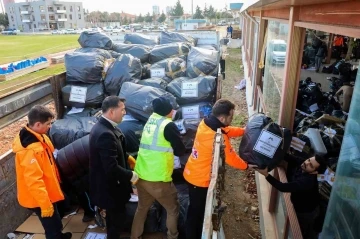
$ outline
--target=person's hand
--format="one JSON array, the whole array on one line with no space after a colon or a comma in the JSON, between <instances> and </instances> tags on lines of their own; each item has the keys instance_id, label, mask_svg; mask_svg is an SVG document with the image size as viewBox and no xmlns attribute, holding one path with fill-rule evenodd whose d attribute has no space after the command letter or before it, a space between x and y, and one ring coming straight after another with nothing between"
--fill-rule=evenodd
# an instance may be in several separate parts
<instances>
[{"instance_id":1,"label":"person's hand","mask_svg":"<svg viewBox=\"0 0 360 239\"><path fill-rule=\"evenodd\" d=\"M265 169L263 169L255 168L255 170L266 177L269 175L267 166Z\"/></svg>"},{"instance_id":2,"label":"person's hand","mask_svg":"<svg viewBox=\"0 0 360 239\"><path fill-rule=\"evenodd\" d=\"M45 209L41 209L41 217L52 217L54 213L54 207L52 206L49 208Z\"/></svg>"},{"instance_id":3,"label":"person's hand","mask_svg":"<svg viewBox=\"0 0 360 239\"><path fill-rule=\"evenodd\" d=\"M130 169L134 169L136 164L136 162L135 158L130 155L128 157L128 163L130 167Z\"/></svg>"},{"instance_id":4,"label":"person's hand","mask_svg":"<svg viewBox=\"0 0 360 239\"><path fill-rule=\"evenodd\" d=\"M130 181L134 184L136 184L139 178L139 177L136 172L133 171L133 173L132 171L133 175Z\"/></svg>"}]
</instances>

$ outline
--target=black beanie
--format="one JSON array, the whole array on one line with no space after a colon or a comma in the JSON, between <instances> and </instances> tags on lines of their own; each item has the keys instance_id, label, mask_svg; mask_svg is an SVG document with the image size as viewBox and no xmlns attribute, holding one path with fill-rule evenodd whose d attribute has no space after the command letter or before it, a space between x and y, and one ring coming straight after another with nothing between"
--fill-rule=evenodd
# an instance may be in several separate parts
<instances>
[{"instance_id":1,"label":"black beanie","mask_svg":"<svg viewBox=\"0 0 360 239\"><path fill-rule=\"evenodd\" d=\"M153 100L152 104L154 112L162 116L165 116L169 114L173 109L173 108L168 99L163 97L160 97Z\"/></svg>"}]
</instances>

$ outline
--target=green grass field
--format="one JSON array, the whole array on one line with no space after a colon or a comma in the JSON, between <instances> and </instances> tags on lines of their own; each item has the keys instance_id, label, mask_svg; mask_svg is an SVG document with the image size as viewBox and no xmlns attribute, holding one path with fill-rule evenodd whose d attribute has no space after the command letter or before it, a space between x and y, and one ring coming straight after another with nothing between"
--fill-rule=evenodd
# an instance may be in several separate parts
<instances>
[{"instance_id":1,"label":"green grass field","mask_svg":"<svg viewBox=\"0 0 360 239\"><path fill-rule=\"evenodd\" d=\"M10 63L16 61L34 58L40 56L44 56L53 53L64 51L75 48L80 46L79 45L77 40L80 35L16 35L14 36L0 35L0 64Z\"/></svg>"}]
</instances>

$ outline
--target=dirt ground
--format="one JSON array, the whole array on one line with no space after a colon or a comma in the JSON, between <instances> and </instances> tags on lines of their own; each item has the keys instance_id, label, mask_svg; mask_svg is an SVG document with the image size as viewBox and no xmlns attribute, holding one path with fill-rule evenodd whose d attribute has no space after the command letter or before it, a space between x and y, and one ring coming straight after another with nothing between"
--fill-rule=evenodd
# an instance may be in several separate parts
<instances>
[{"instance_id":1,"label":"dirt ground","mask_svg":"<svg viewBox=\"0 0 360 239\"><path fill-rule=\"evenodd\" d=\"M225 191L223 200L227 204L227 208L223 220L224 231L227 239L237 239L241 238L260 239L261 237L259 225L258 204L255 180L253 171L242 171L226 166ZM235 126L245 126L248 118L246 99L245 90L239 90L233 87L238 85L243 78L243 74L240 49L228 49L229 54L226 59L226 78L223 82L222 98L230 100L236 105L236 111L232 125ZM240 138L232 141L233 148L237 151L240 143Z\"/></svg>"}]
</instances>

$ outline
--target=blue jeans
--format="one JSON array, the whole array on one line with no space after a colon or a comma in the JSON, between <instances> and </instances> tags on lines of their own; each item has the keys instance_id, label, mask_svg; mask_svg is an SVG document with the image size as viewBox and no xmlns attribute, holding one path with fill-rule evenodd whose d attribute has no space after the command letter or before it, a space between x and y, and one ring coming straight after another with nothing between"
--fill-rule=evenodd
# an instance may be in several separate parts
<instances>
[{"instance_id":1,"label":"blue jeans","mask_svg":"<svg viewBox=\"0 0 360 239\"><path fill-rule=\"evenodd\" d=\"M53 204L54 209L54 213L52 217L41 217L41 210L38 206L38 208L31 208L30 210L34 212L38 216L43 227L45 231L45 233L46 239L61 239L63 225L62 224L61 218L56 204Z\"/></svg>"}]
</instances>

